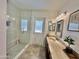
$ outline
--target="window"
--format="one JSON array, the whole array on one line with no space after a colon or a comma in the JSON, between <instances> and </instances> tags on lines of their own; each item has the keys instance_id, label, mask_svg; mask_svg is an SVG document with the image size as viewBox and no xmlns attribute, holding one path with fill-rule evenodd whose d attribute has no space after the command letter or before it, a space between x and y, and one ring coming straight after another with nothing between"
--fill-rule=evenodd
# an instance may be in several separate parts
<instances>
[{"instance_id":1,"label":"window","mask_svg":"<svg viewBox=\"0 0 79 59\"><path fill-rule=\"evenodd\" d=\"M27 22L29 22L25 19L22 19L21 22L21 31L27 31Z\"/></svg>"},{"instance_id":2,"label":"window","mask_svg":"<svg viewBox=\"0 0 79 59\"><path fill-rule=\"evenodd\" d=\"M40 33L42 33L43 29L43 23L45 23L41 20L36 20L35 23L35 32Z\"/></svg>"}]
</instances>

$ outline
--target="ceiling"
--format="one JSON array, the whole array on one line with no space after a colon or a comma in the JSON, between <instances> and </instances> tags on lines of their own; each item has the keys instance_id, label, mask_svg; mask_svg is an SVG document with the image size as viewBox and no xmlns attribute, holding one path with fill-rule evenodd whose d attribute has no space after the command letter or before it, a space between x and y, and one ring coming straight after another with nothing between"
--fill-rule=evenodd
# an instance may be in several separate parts
<instances>
[{"instance_id":1,"label":"ceiling","mask_svg":"<svg viewBox=\"0 0 79 59\"><path fill-rule=\"evenodd\" d=\"M58 10L65 4L67 0L9 0L9 2L10 2L19 8L24 9L38 9L51 10Z\"/></svg>"},{"instance_id":2,"label":"ceiling","mask_svg":"<svg viewBox=\"0 0 79 59\"><path fill-rule=\"evenodd\" d=\"M17 7L18 8L20 8L20 10L31 10L38 11L36 10L40 11L38 10L45 11L49 11L49 15L53 18L58 17L56 16L60 13L59 12L64 5L66 5L66 3L70 0L9 0L7 1L11 4L9 5L13 5Z\"/></svg>"}]
</instances>

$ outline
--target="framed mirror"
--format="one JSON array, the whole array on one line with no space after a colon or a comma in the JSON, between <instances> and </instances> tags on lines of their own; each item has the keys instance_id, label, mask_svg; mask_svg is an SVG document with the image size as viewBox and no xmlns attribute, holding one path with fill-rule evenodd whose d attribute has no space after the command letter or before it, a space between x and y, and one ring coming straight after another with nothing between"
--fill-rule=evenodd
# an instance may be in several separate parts
<instances>
[{"instance_id":1,"label":"framed mirror","mask_svg":"<svg viewBox=\"0 0 79 59\"><path fill-rule=\"evenodd\" d=\"M49 21L48 24L48 31L52 31L52 21Z\"/></svg>"},{"instance_id":2,"label":"framed mirror","mask_svg":"<svg viewBox=\"0 0 79 59\"><path fill-rule=\"evenodd\" d=\"M61 38L62 38L62 35L64 22L65 21L61 20L57 22L56 31L56 35Z\"/></svg>"},{"instance_id":3,"label":"framed mirror","mask_svg":"<svg viewBox=\"0 0 79 59\"><path fill-rule=\"evenodd\" d=\"M72 31L79 32L79 10L76 11L70 14L69 19L68 26L67 30L68 28L68 31Z\"/></svg>"}]
</instances>

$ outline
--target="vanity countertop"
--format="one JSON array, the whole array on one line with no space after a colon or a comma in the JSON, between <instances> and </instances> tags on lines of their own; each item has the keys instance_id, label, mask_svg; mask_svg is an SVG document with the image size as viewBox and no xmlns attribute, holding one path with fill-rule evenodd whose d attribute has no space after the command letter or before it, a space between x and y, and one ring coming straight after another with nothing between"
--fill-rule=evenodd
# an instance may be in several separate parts
<instances>
[{"instance_id":1,"label":"vanity countertop","mask_svg":"<svg viewBox=\"0 0 79 59\"><path fill-rule=\"evenodd\" d=\"M58 41L54 39L52 38L54 37L47 37L47 42L50 53L52 59L69 59L69 58L63 50L65 47L63 44Z\"/></svg>"}]
</instances>

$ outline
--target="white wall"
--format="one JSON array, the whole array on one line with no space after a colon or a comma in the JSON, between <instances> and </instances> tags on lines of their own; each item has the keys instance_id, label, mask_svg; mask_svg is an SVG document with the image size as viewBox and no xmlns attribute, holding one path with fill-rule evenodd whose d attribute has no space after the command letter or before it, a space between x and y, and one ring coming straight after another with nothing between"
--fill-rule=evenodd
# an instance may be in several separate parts
<instances>
[{"instance_id":1,"label":"white wall","mask_svg":"<svg viewBox=\"0 0 79 59\"><path fill-rule=\"evenodd\" d=\"M6 26L5 22L6 24L6 7L7 9L6 5L7 7L6 0L0 0L0 59L5 59L6 57L6 29L5 24Z\"/></svg>"}]
</instances>

